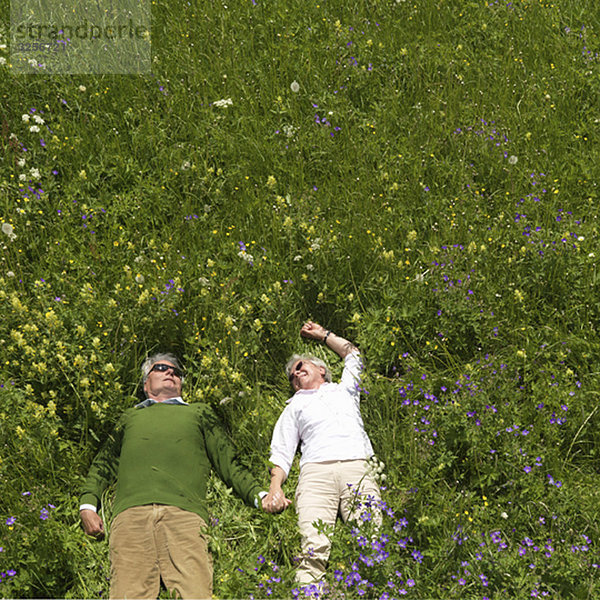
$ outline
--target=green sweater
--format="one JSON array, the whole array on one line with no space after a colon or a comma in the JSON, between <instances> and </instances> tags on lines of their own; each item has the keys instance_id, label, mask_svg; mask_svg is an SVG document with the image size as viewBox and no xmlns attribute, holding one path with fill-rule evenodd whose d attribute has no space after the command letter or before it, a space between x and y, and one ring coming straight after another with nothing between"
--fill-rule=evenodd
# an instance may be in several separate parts
<instances>
[{"instance_id":1,"label":"green sweater","mask_svg":"<svg viewBox=\"0 0 600 600\"><path fill-rule=\"evenodd\" d=\"M184 405L157 403L145 408L131 408L124 413L92 464L82 490L81 502L99 506L102 495L107 486L117 479L113 515L131 507L154 503L175 506L198 514L206 521L208 517L205 498L208 476L212 466L223 481L230 487L250 506L255 506L254 501L261 488L250 472L235 460L233 447L211 408L203 403Z\"/></svg>"}]
</instances>

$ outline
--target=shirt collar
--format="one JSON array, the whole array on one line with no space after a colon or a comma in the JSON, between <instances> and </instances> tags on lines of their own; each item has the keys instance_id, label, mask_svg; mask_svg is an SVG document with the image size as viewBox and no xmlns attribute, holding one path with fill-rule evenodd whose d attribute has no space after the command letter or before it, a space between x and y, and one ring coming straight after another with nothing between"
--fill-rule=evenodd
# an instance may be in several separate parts
<instances>
[{"instance_id":1,"label":"shirt collar","mask_svg":"<svg viewBox=\"0 0 600 600\"><path fill-rule=\"evenodd\" d=\"M332 385L332 382L323 382L319 388L313 389L301 389L295 392L296 393L285 402L290 403L295 397L304 396L308 395L315 394L329 386Z\"/></svg>"},{"instance_id":2,"label":"shirt collar","mask_svg":"<svg viewBox=\"0 0 600 600\"><path fill-rule=\"evenodd\" d=\"M184 405L188 405L188 403L184 402L180 396L178 396L159 402L151 398L148 398L141 402L135 405L135 408L143 408L148 407L154 404L169 404Z\"/></svg>"}]
</instances>

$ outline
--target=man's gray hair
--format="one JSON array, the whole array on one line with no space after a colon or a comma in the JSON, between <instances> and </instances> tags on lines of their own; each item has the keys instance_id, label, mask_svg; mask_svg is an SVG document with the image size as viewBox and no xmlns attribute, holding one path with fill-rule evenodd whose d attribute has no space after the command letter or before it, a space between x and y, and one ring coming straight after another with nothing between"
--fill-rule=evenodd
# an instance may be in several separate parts
<instances>
[{"instance_id":1,"label":"man's gray hair","mask_svg":"<svg viewBox=\"0 0 600 600\"><path fill-rule=\"evenodd\" d=\"M324 380L327 382L332 382L332 377L331 372L327 364L321 359L313 355L309 354L294 354L288 361L285 368L286 373L289 379L292 371L292 367L300 360L310 362L318 367L323 367L325 370Z\"/></svg>"},{"instance_id":2,"label":"man's gray hair","mask_svg":"<svg viewBox=\"0 0 600 600\"><path fill-rule=\"evenodd\" d=\"M142 365L141 369L142 375L142 380L144 384L148 377L150 372L153 365L157 363L166 361L172 363L176 367L182 371L178 358L176 356L170 353L156 353L146 359ZM183 384L183 377L181 381Z\"/></svg>"}]
</instances>

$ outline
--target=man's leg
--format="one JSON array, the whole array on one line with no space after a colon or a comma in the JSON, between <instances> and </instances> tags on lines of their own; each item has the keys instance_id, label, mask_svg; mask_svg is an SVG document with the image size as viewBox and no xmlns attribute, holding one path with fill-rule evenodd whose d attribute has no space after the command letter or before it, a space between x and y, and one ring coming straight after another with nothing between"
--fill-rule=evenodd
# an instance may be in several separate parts
<instances>
[{"instance_id":1,"label":"man's leg","mask_svg":"<svg viewBox=\"0 0 600 600\"><path fill-rule=\"evenodd\" d=\"M210 599L212 595L213 567L206 540L202 532L206 525L203 519L197 514L171 506L159 506L160 517L157 522L156 532L158 557L162 578L168 590L176 593L178 597L185 599Z\"/></svg>"},{"instance_id":2,"label":"man's leg","mask_svg":"<svg viewBox=\"0 0 600 600\"><path fill-rule=\"evenodd\" d=\"M320 520L328 526L335 526L339 503L339 495L335 485L331 465L326 463L309 463L302 467L300 478L296 492L296 508L298 515L298 523L302 539L302 556L300 565L296 573L296 580L302 585L307 584L320 580L324 575L327 561L329 557L331 542L329 537L323 533L319 533L313 522Z\"/></svg>"},{"instance_id":3,"label":"man's leg","mask_svg":"<svg viewBox=\"0 0 600 600\"><path fill-rule=\"evenodd\" d=\"M117 515L110 528L110 541L109 545L111 566L110 599L123 599L156 598L159 592L160 578L153 528L153 505L129 508Z\"/></svg>"},{"instance_id":4,"label":"man's leg","mask_svg":"<svg viewBox=\"0 0 600 600\"><path fill-rule=\"evenodd\" d=\"M378 526L381 525L381 510L378 504L381 498L379 487L368 471L367 460L353 460L339 462L337 476L340 487L340 494L341 498L340 509L341 516L344 521L352 520L371 521ZM362 513L364 517L360 518Z\"/></svg>"}]
</instances>

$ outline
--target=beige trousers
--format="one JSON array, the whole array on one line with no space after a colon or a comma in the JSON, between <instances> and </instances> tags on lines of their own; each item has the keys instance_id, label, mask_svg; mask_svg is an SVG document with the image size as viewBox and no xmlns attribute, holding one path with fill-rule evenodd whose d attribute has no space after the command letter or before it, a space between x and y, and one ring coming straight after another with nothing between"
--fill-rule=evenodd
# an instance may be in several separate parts
<instances>
[{"instance_id":1,"label":"beige trousers","mask_svg":"<svg viewBox=\"0 0 600 600\"><path fill-rule=\"evenodd\" d=\"M380 501L379 487L367 471L367 460L350 460L306 464L302 467L295 497L298 516L298 523L302 539L302 555L300 564L296 574L296 580L302 585L318 581L323 577L329 556L331 544L330 537L324 533L319 533L314 523L319 520L329 526L334 527L339 512L344 521L357 519L362 511L357 505L354 490L358 488L362 492L361 500L369 495ZM372 510L374 522L381 522L380 512Z\"/></svg>"},{"instance_id":2,"label":"beige trousers","mask_svg":"<svg viewBox=\"0 0 600 600\"><path fill-rule=\"evenodd\" d=\"M201 531L206 525L202 518L194 513L171 506L152 504L131 508L119 513L113 522L110 531L110 553L111 567L110 598L145 599L157 599L161 576L167 589L178 598L208 599L212 597L212 560Z\"/></svg>"}]
</instances>

